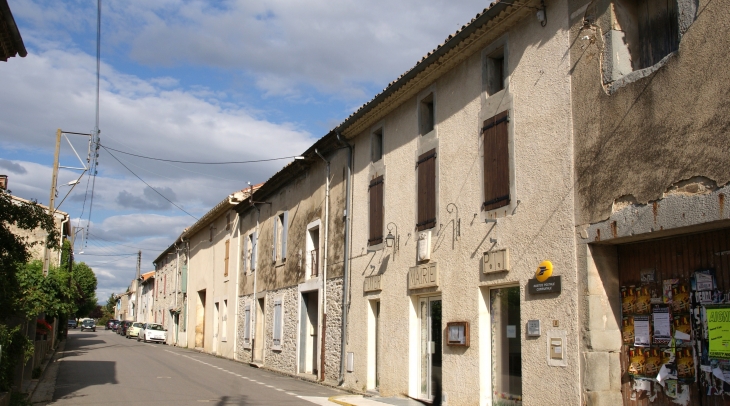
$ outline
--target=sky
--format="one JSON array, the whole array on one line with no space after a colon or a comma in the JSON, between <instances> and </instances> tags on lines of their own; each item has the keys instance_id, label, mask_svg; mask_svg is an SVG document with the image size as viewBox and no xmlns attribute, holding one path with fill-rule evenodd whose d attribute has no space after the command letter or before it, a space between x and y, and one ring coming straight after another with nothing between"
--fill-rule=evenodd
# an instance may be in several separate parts
<instances>
[{"instance_id":1,"label":"sky","mask_svg":"<svg viewBox=\"0 0 730 406\"><path fill-rule=\"evenodd\" d=\"M101 142L96 177L82 176L74 188L68 185L82 174L78 170L60 169L57 190L59 209L69 213L74 225L90 231L78 234L75 259L90 264L98 279L97 298L104 304L111 293L124 292L136 273L136 253L142 250L142 273L154 270L152 262L187 227L231 193L267 179L373 97L488 5L485 1L408 0L394 1L311 0L305 1L269 0L225 1L161 0L103 0L101 11L101 46L99 122ZM9 176L9 188L14 195L48 204L50 191L56 130L90 134L95 127L97 2L92 0L7 0L29 54L24 58L16 57L0 63L0 172ZM87 164L88 136L69 135L61 141L60 166L79 167ZM284 158L260 163L224 165L179 164L134 157L128 153L163 159L204 162L239 161Z\"/></svg>"}]
</instances>

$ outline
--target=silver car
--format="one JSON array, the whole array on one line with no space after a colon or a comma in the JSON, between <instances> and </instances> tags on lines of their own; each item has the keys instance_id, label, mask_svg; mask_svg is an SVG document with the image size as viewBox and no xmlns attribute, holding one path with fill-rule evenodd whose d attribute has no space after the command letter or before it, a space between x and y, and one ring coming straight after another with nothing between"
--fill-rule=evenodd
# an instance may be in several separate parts
<instances>
[{"instance_id":1,"label":"silver car","mask_svg":"<svg viewBox=\"0 0 730 406\"><path fill-rule=\"evenodd\" d=\"M145 323L138 334L137 341L141 341L148 342L148 341L162 343L166 342L166 338L167 330L164 329L162 325L154 323Z\"/></svg>"}]
</instances>

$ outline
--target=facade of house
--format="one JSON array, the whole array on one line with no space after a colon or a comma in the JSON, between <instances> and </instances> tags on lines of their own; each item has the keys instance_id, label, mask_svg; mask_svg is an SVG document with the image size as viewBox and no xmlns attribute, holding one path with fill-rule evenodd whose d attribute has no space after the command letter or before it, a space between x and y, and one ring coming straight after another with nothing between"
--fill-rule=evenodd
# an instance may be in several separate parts
<instances>
[{"instance_id":1,"label":"facade of house","mask_svg":"<svg viewBox=\"0 0 730 406\"><path fill-rule=\"evenodd\" d=\"M685 1L667 2L569 1L572 111L574 134L575 217L579 288L580 352L584 400L589 404L674 404L709 405L724 404L730 386L717 376L728 368L724 356L714 349L717 328L708 329L706 321L728 306L730 214L725 202L730 190L730 169L727 164L730 147L730 119L726 113L730 88L726 54L715 51L730 46L727 23L730 12L726 5L710 1ZM656 378L656 354L674 354L677 371L662 385L646 378ZM646 337L647 326L652 336Z\"/></svg>"},{"instance_id":2,"label":"facade of house","mask_svg":"<svg viewBox=\"0 0 730 406\"><path fill-rule=\"evenodd\" d=\"M233 359L235 352L236 295L238 284L238 274L235 270L238 265L238 219L233 207L249 197L250 188L229 195L184 232L181 237L180 242L184 247L187 263L185 314L185 337L188 348L195 348L224 357Z\"/></svg>"},{"instance_id":3,"label":"facade of house","mask_svg":"<svg viewBox=\"0 0 730 406\"><path fill-rule=\"evenodd\" d=\"M130 310L130 301L129 299L132 292L128 291L127 292L117 295L117 304L115 312L115 319L122 321L128 320L132 321Z\"/></svg>"},{"instance_id":4,"label":"facade of house","mask_svg":"<svg viewBox=\"0 0 730 406\"><path fill-rule=\"evenodd\" d=\"M152 299L153 303L150 322L158 323L168 330L167 339L167 344L186 346L185 310L186 296L186 284L185 280L188 261L187 252L183 247L180 236L176 241L156 258L154 262L155 268L154 284L152 288Z\"/></svg>"},{"instance_id":5,"label":"facade of house","mask_svg":"<svg viewBox=\"0 0 730 406\"><path fill-rule=\"evenodd\" d=\"M153 271L142 274L138 289L139 293L138 305L139 307L136 320L138 322L146 323L153 322L154 318L154 314L155 272Z\"/></svg>"},{"instance_id":6,"label":"facade of house","mask_svg":"<svg viewBox=\"0 0 730 406\"><path fill-rule=\"evenodd\" d=\"M348 154L333 136L323 138L303 154L303 159L295 161L276 174L257 190L250 201L238 204L240 241L240 281L238 293L238 326L237 359L287 373L337 384L339 375L340 345L342 311L344 224L347 158Z\"/></svg>"}]
</instances>

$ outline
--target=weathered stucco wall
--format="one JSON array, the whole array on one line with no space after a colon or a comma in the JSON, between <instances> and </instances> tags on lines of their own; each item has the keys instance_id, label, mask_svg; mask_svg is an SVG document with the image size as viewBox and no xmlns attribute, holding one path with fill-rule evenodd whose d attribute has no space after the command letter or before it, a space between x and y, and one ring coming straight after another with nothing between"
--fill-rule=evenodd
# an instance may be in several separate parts
<instances>
[{"instance_id":1,"label":"weathered stucco wall","mask_svg":"<svg viewBox=\"0 0 730 406\"><path fill-rule=\"evenodd\" d=\"M368 316L371 299L381 301L381 396L405 394L418 397L418 321L415 310L420 296L442 296L442 329L451 321L469 321L472 344L467 348L443 347L443 387L450 405L491 404L490 319L487 310L490 287L519 285L521 306L522 400L525 405L580 404L579 343L578 305L573 203L573 163L570 91L569 34L567 3L560 1L547 1L548 25L543 29L532 14L507 33L508 88L487 98L484 91L482 54L475 53L420 93L419 98L433 91L436 115L437 179L437 223L431 238L431 262L438 263L440 284L438 289L408 290L407 269L416 265L416 158L424 143L418 134L417 106L420 99L414 97L383 118L384 162L377 175L384 175L384 224L395 223L400 241L398 253L386 246L368 253L368 184L374 173L370 160L370 130L355 137L355 180L353 186L353 233L352 290L347 351L355 352L355 372L346 376L346 384L357 389L368 388ZM484 120L509 108L510 118L511 205L489 214L498 217L497 223L485 223L481 207L483 201L481 128ZM537 265L544 259L551 260L562 279L561 295L532 295L526 292L526 281L533 277ZM567 332L566 367L550 367L547 362L547 333L554 330ZM481 274L482 254L488 250L510 249L511 272L488 275ZM525 326L528 319L542 319L543 335L535 340L526 338ZM381 273L383 290L363 294L364 277Z\"/></svg>"},{"instance_id":2,"label":"weathered stucco wall","mask_svg":"<svg viewBox=\"0 0 730 406\"><path fill-rule=\"evenodd\" d=\"M698 0L696 20L684 31L677 52L669 56L663 65L653 72L650 68L644 77L624 84L609 93L602 85L601 63L605 46L603 34L610 30L610 1L602 0L590 5L585 0L571 0L570 56L572 73L573 114L575 137L577 224L589 224L605 220L611 215L614 202L622 198L643 204L660 199L672 184L699 176L707 177L721 186L730 181L730 168L727 164L727 153L730 143L730 78L725 50L730 49L730 10L721 2ZM590 23L584 26L584 18Z\"/></svg>"}]
</instances>

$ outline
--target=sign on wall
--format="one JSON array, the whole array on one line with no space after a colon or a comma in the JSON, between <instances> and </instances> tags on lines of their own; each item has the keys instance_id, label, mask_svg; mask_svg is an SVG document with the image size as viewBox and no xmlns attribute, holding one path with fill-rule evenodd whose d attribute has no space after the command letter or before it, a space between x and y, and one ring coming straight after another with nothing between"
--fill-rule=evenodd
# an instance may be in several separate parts
<instances>
[{"instance_id":1,"label":"sign on wall","mask_svg":"<svg viewBox=\"0 0 730 406\"><path fill-rule=\"evenodd\" d=\"M417 289L429 287L438 287L438 267L436 262L409 268L408 277L408 285L409 289Z\"/></svg>"}]
</instances>

